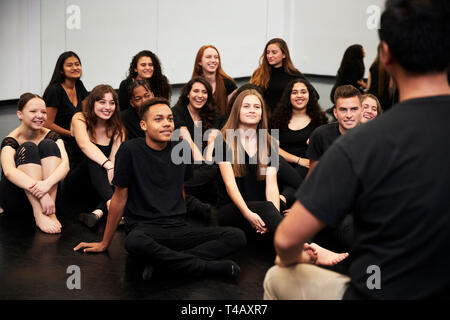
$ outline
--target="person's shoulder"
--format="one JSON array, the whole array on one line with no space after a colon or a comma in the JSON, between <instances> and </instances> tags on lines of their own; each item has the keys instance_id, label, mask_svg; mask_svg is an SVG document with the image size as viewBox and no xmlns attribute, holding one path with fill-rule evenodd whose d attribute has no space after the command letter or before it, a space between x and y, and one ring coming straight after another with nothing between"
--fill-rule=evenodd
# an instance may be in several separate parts
<instances>
[{"instance_id":1,"label":"person's shoulder","mask_svg":"<svg viewBox=\"0 0 450 320\"><path fill-rule=\"evenodd\" d=\"M121 145L121 147L125 147L129 149L133 149L137 147L140 147L145 145L145 139L142 137L137 137L139 138L135 138L124 141Z\"/></svg>"},{"instance_id":2,"label":"person's shoulder","mask_svg":"<svg viewBox=\"0 0 450 320\"><path fill-rule=\"evenodd\" d=\"M50 95L52 95L61 94L63 91L64 90L60 83L51 83L53 84L49 84L49 85L46 89L44 93L45 98L46 97Z\"/></svg>"},{"instance_id":3,"label":"person's shoulder","mask_svg":"<svg viewBox=\"0 0 450 320\"><path fill-rule=\"evenodd\" d=\"M337 129L338 125L338 123L336 122L332 122L330 123L324 124L314 129L314 133L317 134L323 134L335 131Z\"/></svg>"}]
</instances>

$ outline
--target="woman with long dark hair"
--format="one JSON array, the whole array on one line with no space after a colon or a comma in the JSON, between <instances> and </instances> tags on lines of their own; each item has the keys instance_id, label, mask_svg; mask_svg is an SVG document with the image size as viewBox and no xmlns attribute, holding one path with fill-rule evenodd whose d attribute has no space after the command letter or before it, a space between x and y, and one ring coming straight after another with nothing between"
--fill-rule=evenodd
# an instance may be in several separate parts
<instances>
[{"instance_id":1,"label":"woman with long dark hair","mask_svg":"<svg viewBox=\"0 0 450 320\"><path fill-rule=\"evenodd\" d=\"M316 127L328 123L328 118L321 108L318 102L318 97L312 85L307 80L299 78L290 82L286 88L282 98L271 120L271 129L279 129L280 155L288 161L298 172L304 179L306 175L309 167L309 160L306 156L307 144L309 137Z\"/></svg>"},{"instance_id":2,"label":"woman with long dark hair","mask_svg":"<svg viewBox=\"0 0 450 320\"><path fill-rule=\"evenodd\" d=\"M125 110L131 108L130 102L129 88L131 83L136 80L144 80L149 82L149 86L154 94L155 97L163 97L170 100L171 94L171 87L167 78L162 72L162 69L160 61L156 54L148 50L143 50L135 55L130 63L127 78L122 81L119 87L119 102L121 110Z\"/></svg>"},{"instance_id":3,"label":"woman with long dark hair","mask_svg":"<svg viewBox=\"0 0 450 320\"><path fill-rule=\"evenodd\" d=\"M212 187L217 175L217 165L207 163L212 160L212 148L208 156L206 150L208 146L208 140L214 138L214 133L220 113L215 106L215 102L210 84L204 77L194 77L182 88L178 102L172 109L175 124L175 128L180 130L180 134L184 140L188 141L192 151L192 156L196 163L194 166L194 179L185 183L186 201L188 212L199 213L205 218L209 215L210 207L209 205L198 200L197 197L201 197L203 201L208 202L209 200L207 196L208 192L214 190ZM208 136L211 132L213 135Z\"/></svg>"},{"instance_id":4,"label":"woman with long dark hair","mask_svg":"<svg viewBox=\"0 0 450 320\"><path fill-rule=\"evenodd\" d=\"M72 164L71 170L65 182L66 190L83 189L76 192L79 193L91 189L95 190L98 203L94 210L87 213L80 214L80 220L89 227L93 227L108 210L112 195L114 190L111 184L114 174L114 167L115 155L120 145L125 139L125 131L121 119L120 112L118 106L118 98L114 89L108 85L97 85L89 95L82 112L75 114L72 120L71 129L71 133L73 137L72 143L76 143L78 150L78 154L77 161ZM89 188L85 187L86 181L85 176L89 177ZM83 176L82 183L78 180Z\"/></svg>"},{"instance_id":5,"label":"woman with long dark hair","mask_svg":"<svg viewBox=\"0 0 450 320\"><path fill-rule=\"evenodd\" d=\"M43 97L47 107L47 118L45 127L60 134L62 138L67 141L70 137L70 127L72 116L77 112L82 111L82 102L87 97L88 93L83 83L80 79L82 75L82 67L80 58L74 51L67 51L60 55L56 63L50 82L44 92Z\"/></svg>"},{"instance_id":6,"label":"woman with long dark hair","mask_svg":"<svg viewBox=\"0 0 450 320\"><path fill-rule=\"evenodd\" d=\"M367 87L367 85L363 79L365 71L364 61L365 53L363 47L359 44L354 44L347 48L344 54L339 68L337 72L336 81L332 89L330 94L330 98L334 105L334 93L337 87L344 85L351 85L359 89L362 94Z\"/></svg>"}]
</instances>

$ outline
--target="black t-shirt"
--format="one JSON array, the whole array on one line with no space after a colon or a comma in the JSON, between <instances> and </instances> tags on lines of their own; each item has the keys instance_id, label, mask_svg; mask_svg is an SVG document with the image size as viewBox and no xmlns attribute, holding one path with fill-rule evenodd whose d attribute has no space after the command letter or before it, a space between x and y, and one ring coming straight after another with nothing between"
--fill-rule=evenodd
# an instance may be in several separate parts
<instances>
[{"instance_id":1,"label":"black t-shirt","mask_svg":"<svg viewBox=\"0 0 450 320\"><path fill-rule=\"evenodd\" d=\"M174 118L174 124L176 129L179 129L181 127L186 127L190 134L192 139L196 144L198 148L202 150L202 148L206 146L207 141L203 141L203 136L207 130L202 126L200 131L200 127L196 127L192 118L186 106L178 105L172 107L172 110ZM212 126L210 129L219 127L218 126L219 113L217 111ZM197 135L200 137L196 138L196 136ZM207 139L207 137L204 138Z\"/></svg>"},{"instance_id":2,"label":"black t-shirt","mask_svg":"<svg viewBox=\"0 0 450 320\"><path fill-rule=\"evenodd\" d=\"M77 106L74 106L69 99L64 89L61 84L53 84L48 87L44 94L43 98L45 102L47 107L57 107L57 113L55 117L54 123L59 126L67 130L70 130L71 121L74 114L82 111L82 101L88 96L88 92L85 87L81 80L78 80L75 85L78 103Z\"/></svg>"},{"instance_id":3,"label":"black t-shirt","mask_svg":"<svg viewBox=\"0 0 450 320\"><path fill-rule=\"evenodd\" d=\"M271 112L276 108L278 103L282 96L283 92L290 81L299 78L305 79L302 73L294 74L290 74L284 71L284 67L275 68L271 67L271 74L267 89L264 92L264 98L267 105Z\"/></svg>"},{"instance_id":4,"label":"black t-shirt","mask_svg":"<svg viewBox=\"0 0 450 320\"><path fill-rule=\"evenodd\" d=\"M279 134L280 148L289 153L295 155L299 157L305 158L308 146L307 141L311 135L314 130L314 126L311 120L308 125L303 128L299 130L291 130L287 125L279 129Z\"/></svg>"},{"instance_id":5,"label":"black t-shirt","mask_svg":"<svg viewBox=\"0 0 450 320\"><path fill-rule=\"evenodd\" d=\"M306 157L312 160L319 160L328 148L333 144L335 140L341 136L339 129L339 124L336 122L323 125L315 129L311 134L309 144L306 153Z\"/></svg>"},{"instance_id":6,"label":"black t-shirt","mask_svg":"<svg viewBox=\"0 0 450 320\"><path fill-rule=\"evenodd\" d=\"M121 115L123 123L127 131L128 137L128 139L132 139L138 137L145 137L145 132L141 129L140 124L140 120L141 120L138 114L134 108L130 108L121 112Z\"/></svg>"},{"instance_id":7,"label":"black t-shirt","mask_svg":"<svg viewBox=\"0 0 450 320\"><path fill-rule=\"evenodd\" d=\"M131 228L137 223L144 222L161 225L175 225L184 223L186 210L182 192L184 181L190 179L192 175L192 166L182 163L180 159L186 156L191 162L191 152L188 144L184 142L178 142L171 141L164 150L158 151L151 148L147 145L144 138L136 138L122 143L116 155L113 184L118 187L128 188L128 199L124 211L124 215L127 228Z\"/></svg>"},{"instance_id":8,"label":"black t-shirt","mask_svg":"<svg viewBox=\"0 0 450 320\"><path fill-rule=\"evenodd\" d=\"M118 95L119 99L119 106L121 111L127 110L129 109L133 109L133 108L130 103L131 98L129 94L129 88L133 81L132 79L124 79L121 83L120 82Z\"/></svg>"},{"instance_id":9,"label":"black t-shirt","mask_svg":"<svg viewBox=\"0 0 450 320\"><path fill-rule=\"evenodd\" d=\"M223 79L226 91L227 96L233 92L233 91L237 89L237 87L236 83L232 80L228 78L224 77L223 78Z\"/></svg>"},{"instance_id":10,"label":"black t-shirt","mask_svg":"<svg viewBox=\"0 0 450 320\"><path fill-rule=\"evenodd\" d=\"M244 200L245 201L266 201L266 180L257 180L257 154L250 156L240 144L241 151L244 157L245 169L245 177L234 177L240 193ZM214 151L214 159L215 163L226 162L232 163L233 156L233 152L229 145L223 141L223 137L219 134L215 140ZM217 193L218 195L218 206L220 207L232 202L231 198L229 196L221 174L219 174L218 189ZM269 159L268 167L272 165L271 159Z\"/></svg>"},{"instance_id":11,"label":"black t-shirt","mask_svg":"<svg viewBox=\"0 0 450 320\"><path fill-rule=\"evenodd\" d=\"M450 95L408 100L399 104L373 121L351 130L333 144L296 194L297 199L314 215L327 225L336 226L348 212L354 211L355 242L349 274L352 280L350 290L346 293L345 299L357 295L361 297L389 299L420 299L437 295L448 296L450 285L450 257L447 253L450 246L450 197L450 150L448 146L450 110ZM371 266L379 267L380 289L369 290L367 285L376 283L370 277L375 274Z\"/></svg>"}]
</instances>

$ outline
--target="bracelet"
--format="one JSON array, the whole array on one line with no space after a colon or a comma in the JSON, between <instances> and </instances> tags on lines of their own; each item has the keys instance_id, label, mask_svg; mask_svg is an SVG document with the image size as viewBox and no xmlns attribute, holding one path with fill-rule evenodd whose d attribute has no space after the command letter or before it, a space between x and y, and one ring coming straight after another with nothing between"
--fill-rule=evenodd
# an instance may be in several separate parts
<instances>
[{"instance_id":1,"label":"bracelet","mask_svg":"<svg viewBox=\"0 0 450 320\"><path fill-rule=\"evenodd\" d=\"M112 170L115 168L113 167L106 169L107 171Z\"/></svg>"},{"instance_id":2,"label":"bracelet","mask_svg":"<svg viewBox=\"0 0 450 320\"><path fill-rule=\"evenodd\" d=\"M301 157L298 157L298 159L296 163L299 165L300 160L301 162Z\"/></svg>"},{"instance_id":3,"label":"bracelet","mask_svg":"<svg viewBox=\"0 0 450 320\"><path fill-rule=\"evenodd\" d=\"M104 169L104 165L109 161L111 160L108 159L106 160L105 160L103 164L101 165Z\"/></svg>"}]
</instances>

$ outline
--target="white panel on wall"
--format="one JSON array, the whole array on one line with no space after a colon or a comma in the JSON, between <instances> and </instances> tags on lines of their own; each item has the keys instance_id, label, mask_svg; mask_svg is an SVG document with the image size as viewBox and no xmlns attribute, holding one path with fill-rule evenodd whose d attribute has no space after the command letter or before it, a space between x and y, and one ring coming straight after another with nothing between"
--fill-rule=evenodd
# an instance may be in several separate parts
<instances>
[{"instance_id":1,"label":"white panel on wall","mask_svg":"<svg viewBox=\"0 0 450 320\"><path fill-rule=\"evenodd\" d=\"M19 0L15 1L0 1L0 41L1 45L0 74L0 100L18 99L21 94L27 91L40 94L40 80L41 76L40 71L40 24L39 1L33 0Z\"/></svg>"},{"instance_id":2,"label":"white panel on wall","mask_svg":"<svg viewBox=\"0 0 450 320\"><path fill-rule=\"evenodd\" d=\"M266 40L267 14L267 1L253 0L231 0L225 1L193 0L189 1L179 0L166 0L159 1L158 54L162 62L165 74L169 77L170 83L186 83L191 77L196 53L202 45L211 44L218 48L221 57L223 70L232 77L250 76L258 64L258 60L264 48Z\"/></svg>"},{"instance_id":3,"label":"white panel on wall","mask_svg":"<svg viewBox=\"0 0 450 320\"><path fill-rule=\"evenodd\" d=\"M41 68L42 78L41 85L42 95L49 83L58 57L62 52L66 51L65 36L65 32L66 10L65 1L57 0L41 0Z\"/></svg>"},{"instance_id":4,"label":"white panel on wall","mask_svg":"<svg viewBox=\"0 0 450 320\"><path fill-rule=\"evenodd\" d=\"M353 44L360 44L364 47L366 54L365 63L367 72L376 55L376 50L378 42L377 28L372 25L377 18L377 13L372 9L377 8L383 9L385 0L347 0L331 1L327 0L307 1L299 1L291 0L290 10L293 17L291 26L295 35L290 44L295 64L302 72L320 75L328 75L335 76L346 48Z\"/></svg>"},{"instance_id":5,"label":"white panel on wall","mask_svg":"<svg viewBox=\"0 0 450 320\"><path fill-rule=\"evenodd\" d=\"M130 3L119 0L98 0L94 1L84 0L67 1L64 8L65 21L63 27L65 31L65 51L71 50L79 54L83 67L83 81L87 89L91 90L96 84L109 84L117 89L120 83L126 76L132 57L138 52L145 49L155 50L157 35L157 0L150 1L146 0L134 0Z\"/></svg>"}]
</instances>

